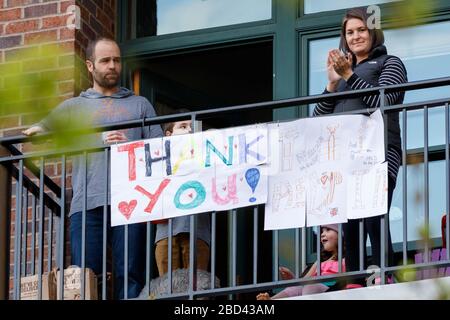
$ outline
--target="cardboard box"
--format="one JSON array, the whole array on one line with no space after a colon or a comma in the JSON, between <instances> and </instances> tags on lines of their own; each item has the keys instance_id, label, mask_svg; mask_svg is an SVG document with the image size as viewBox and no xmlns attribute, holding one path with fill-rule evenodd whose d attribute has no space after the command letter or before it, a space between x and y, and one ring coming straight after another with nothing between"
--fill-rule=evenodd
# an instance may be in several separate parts
<instances>
[{"instance_id":1,"label":"cardboard box","mask_svg":"<svg viewBox=\"0 0 450 320\"><path fill-rule=\"evenodd\" d=\"M32 275L32 276L21 277L21 287L20 292L21 300L38 300L39 293L38 289L38 275ZM53 271L48 274L42 274L42 291L41 300L56 300L56 271Z\"/></svg>"},{"instance_id":2,"label":"cardboard box","mask_svg":"<svg viewBox=\"0 0 450 320\"><path fill-rule=\"evenodd\" d=\"M64 295L63 300L81 300L81 268L75 266L71 266L64 270ZM98 300L97 282L97 277L91 269L85 268L85 300ZM59 300L60 292L61 288L59 275L60 271L59 270L56 277L57 281L57 297Z\"/></svg>"}]
</instances>

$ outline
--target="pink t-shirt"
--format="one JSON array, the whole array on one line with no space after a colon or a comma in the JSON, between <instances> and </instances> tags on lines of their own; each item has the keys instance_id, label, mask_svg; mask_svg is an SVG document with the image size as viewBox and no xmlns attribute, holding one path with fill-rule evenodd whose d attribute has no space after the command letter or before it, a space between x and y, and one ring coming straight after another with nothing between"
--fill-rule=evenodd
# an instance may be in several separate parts
<instances>
[{"instance_id":1,"label":"pink t-shirt","mask_svg":"<svg viewBox=\"0 0 450 320\"><path fill-rule=\"evenodd\" d=\"M326 260L328 261L321 262L321 275L330 275L339 273L338 269L339 265L337 260ZM342 259L342 272L346 272L345 265L345 259ZM312 276L317 276L317 270L313 270L315 271L312 274Z\"/></svg>"}]
</instances>

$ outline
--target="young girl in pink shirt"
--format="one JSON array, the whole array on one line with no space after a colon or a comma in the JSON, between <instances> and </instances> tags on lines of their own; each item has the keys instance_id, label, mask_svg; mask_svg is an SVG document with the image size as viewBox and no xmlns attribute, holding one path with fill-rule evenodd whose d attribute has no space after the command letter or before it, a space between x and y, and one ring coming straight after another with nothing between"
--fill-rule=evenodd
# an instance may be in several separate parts
<instances>
[{"instance_id":1,"label":"young girl in pink shirt","mask_svg":"<svg viewBox=\"0 0 450 320\"><path fill-rule=\"evenodd\" d=\"M321 254L321 275L331 275L339 273L338 252L338 224L321 225L321 241L323 248ZM330 281L330 282L288 287L272 297L270 297L268 293L261 293L256 296L257 300L266 300L283 298L311 294L322 293L328 291L337 285L336 281ZM290 270L284 267L280 267L281 278L284 280L293 279L294 275ZM317 263L316 261L304 276L305 278L317 276ZM342 272L345 272L345 262L342 258Z\"/></svg>"}]
</instances>

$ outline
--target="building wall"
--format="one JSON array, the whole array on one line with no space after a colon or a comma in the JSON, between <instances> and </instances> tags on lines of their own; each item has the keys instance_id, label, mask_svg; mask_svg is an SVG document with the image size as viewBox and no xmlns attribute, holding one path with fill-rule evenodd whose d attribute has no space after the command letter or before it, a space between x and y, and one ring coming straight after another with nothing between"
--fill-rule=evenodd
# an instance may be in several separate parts
<instances>
[{"instance_id":1,"label":"building wall","mask_svg":"<svg viewBox=\"0 0 450 320\"><path fill-rule=\"evenodd\" d=\"M116 0L81 0L57 1L35 0L0 0L0 58L1 70L12 66L17 72L26 73L32 78L41 76L43 72L55 72L57 81L56 102L64 100L77 94L83 89L89 87L89 83L84 66L84 52L89 40L101 36L114 37ZM4 114L0 113L0 135L13 135L19 132L18 128L29 125L42 116L42 111L37 108L33 108L26 114L11 112ZM53 45L59 50L58 58L43 65L33 51L33 56L27 56L30 52L30 48L44 48ZM9 80L3 79L1 85L5 84ZM74 5L80 8L73 12ZM71 24L75 24L76 28L70 28ZM34 117L28 113L35 113Z\"/></svg>"},{"instance_id":2,"label":"building wall","mask_svg":"<svg viewBox=\"0 0 450 320\"><path fill-rule=\"evenodd\" d=\"M89 41L101 36L115 38L116 0L61 0L57 1L39 0L0 0L0 92L15 96L10 100L0 102L0 137L20 134L23 129L38 121L60 102L77 95L91 85L84 63L86 47ZM41 83L46 79L52 79L49 94L30 98L31 87ZM46 163L45 173L56 182L61 174L61 164L57 162ZM16 199L13 195L11 205L11 235L14 235ZM10 239L10 272L12 275L14 252L14 237ZM29 233L27 251L28 273L30 269L30 251L31 235ZM47 267L47 238L44 238L44 271ZM41 57L48 50L52 50L50 56ZM28 220L31 220L31 205L28 209ZM12 184L12 193L15 194L15 183ZM31 221L28 222L28 233L31 229ZM37 179L30 174L34 182L38 183ZM68 259L69 249L65 251ZM71 180L69 171L67 180ZM47 230L48 219L44 228ZM13 282L10 278L10 289ZM31 197L27 203L31 204ZM36 258L39 251L35 251Z\"/></svg>"}]
</instances>

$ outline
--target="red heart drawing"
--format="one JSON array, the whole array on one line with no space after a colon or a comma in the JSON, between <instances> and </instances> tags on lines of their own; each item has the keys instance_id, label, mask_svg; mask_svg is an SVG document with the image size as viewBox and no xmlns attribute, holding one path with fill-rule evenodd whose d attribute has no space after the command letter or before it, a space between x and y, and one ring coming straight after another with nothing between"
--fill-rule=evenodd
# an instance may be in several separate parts
<instances>
[{"instance_id":1,"label":"red heart drawing","mask_svg":"<svg viewBox=\"0 0 450 320\"><path fill-rule=\"evenodd\" d=\"M321 181L324 186L327 181L328 177L329 176L324 175L321 177Z\"/></svg>"},{"instance_id":2,"label":"red heart drawing","mask_svg":"<svg viewBox=\"0 0 450 320\"><path fill-rule=\"evenodd\" d=\"M161 151L157 150L153 153L157 156L159 156L160 152Z\"/></svg>"},{"instance_id":3,"label":"red heart drawing","mask_svg":"<svg viewBox=\"0 0 450 320\"><path fill-rule=\"evenodd\" d=\"M330 211L330 215L333 217L337 215L338 211L338 208L332 208Z\"/></svg>"},{"instance_id":4,"label":"red heart drawing","mask_svg":"<svg viewBox=\"0 0 450 320\"><path fill-rule=\"evenodd\" d=\"M132 200L128 203L124 201L123 201L119 203L118 207L120 211L125 217L128 221L130 217L134 210L137 205L137 200Z\"/></svg>"},{"instance_id":5,"label":"red heart drawing","mask_svg":"<svg viewBox=\"0 0 450 320\"><path fill-rule=\"evenodd\" d=\"M226 190L226 186L224 186L222 188L224 192Z\"/></svg>"},{"instance_id":6,"label":"red heart drawing","mask_svg":"<svg viewBox=\"0 0 450 320\"><path fill-rule=\"evenodd\" d=\"M193 193L188 194L189 197L192 198L193 198Z\"/></svg>"}]
</instances>

